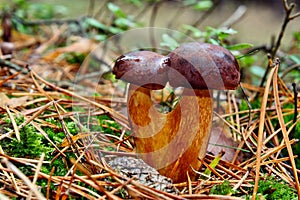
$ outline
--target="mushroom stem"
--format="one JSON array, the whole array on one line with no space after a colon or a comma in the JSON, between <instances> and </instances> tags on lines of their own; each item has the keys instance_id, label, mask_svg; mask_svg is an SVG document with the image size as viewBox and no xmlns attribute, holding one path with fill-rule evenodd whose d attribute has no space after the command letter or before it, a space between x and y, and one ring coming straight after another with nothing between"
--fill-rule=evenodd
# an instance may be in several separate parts
<instances>
[{"instance_id":1,"label":"mushroom stem","mask_svg":"<svg viewBox=\"0 0 300 200\"><path fill-rule=\"evenodd\" d=\"M185 89L182 96L179 101L177 106L170 112L166 114L157 111L152 101L149 89L130 84L129 89L127 102L128 106L129 121L133 130L137 155L147 163L158 170L161 174L170 178L175 182L182 182L187 180L187 171L191 179L195 179L197 175L193 170L198 170L201 165L200 159L204 157L206 153L208 143L210 136L213 111L211 93L209 90L199 90Z\"/></svg>"}]
</instances>

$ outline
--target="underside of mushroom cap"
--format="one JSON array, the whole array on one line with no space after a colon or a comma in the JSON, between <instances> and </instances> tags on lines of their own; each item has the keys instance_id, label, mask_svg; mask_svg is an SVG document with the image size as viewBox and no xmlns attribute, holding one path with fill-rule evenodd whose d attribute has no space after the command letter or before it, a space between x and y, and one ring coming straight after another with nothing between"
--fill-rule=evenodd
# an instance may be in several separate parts
<instances>
[{"instance_id":1,"label":"underside of mushroom cap","mask_svg":"<svg viewBox=\"0 0 300 200\"><path fill-rule=\"evenodd\" d=\"M176 49L168 55L170 59L171 63L171 68L168 73L169 81L171 86L176 87L184 87L196 89L206 89L229 90L233 90L238 86L240 81L240 77L239 66L236 59L230 51L220 46L204 43L192 42L194 43L186 43L181 45Z\"/></svg>"},{"instance_id":2,"label":"underside of mushroom cap","mask_svg":"<svg viewBox=\"0 0 300 200\"><path fill-rule=\"evenodd\" d=\"M168 77L167 73L170 63L169 58L161 55L154 52L148 51L136 51L125 54L121 56L117 59L113 69L113 73L117 79L120 79L136 85L142 86L149 89L155 90L164 88L168 81Z\"/></svg>"}]
</instances>

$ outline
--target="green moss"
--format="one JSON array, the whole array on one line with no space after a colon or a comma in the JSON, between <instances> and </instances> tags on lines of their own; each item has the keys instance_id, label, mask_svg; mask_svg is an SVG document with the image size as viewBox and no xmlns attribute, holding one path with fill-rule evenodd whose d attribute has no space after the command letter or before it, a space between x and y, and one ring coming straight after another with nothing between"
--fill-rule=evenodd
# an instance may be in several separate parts
<instances>
[{"instance_id":1,"label":"green moss","mask_svg":"<svg viewBox=\"0 0 300 200\"><path fill-rule=\"evenodd\" d=\"M49 161L52 160L54 155L50 154L54 151L54 147L50 146L48 140L42 135L38 132L34 126L28 124L19 130L21 139L20 141L15 138L10 139L6 138L0 141L0 145L6 154L13 157L17 157L35 159L39 159L42 153L45 153L45 160ZM44 164L42 168L42 172L49 174L52 168L55 167L54 175L58 175L63 176L67 173L67 167L60 157L50 164L51 165ZM62 142L66 135L60 129L54 129L47 126L42 128L48 135L49 139L53 141L58 144ZM77 134L79 130L77 124L70 120L66 122L66 126L71 134ZM35 172L32 171L32 166L25 166L18 163L13 163L26 175L31 175ZM48 118L46 121L57 126L61 126L60 122L52 118ZM8 132L11 130L11 123L8 117L3 120L8 123L4 125ZM24 118L20 117L16 117L15 120L18 126L19 125L24 122ZM72 156L72 153L65 153L69 156Z\"/></svg>"},{"instance_id":2,"label":"green moss","mask_svg":"<svg viewBox=\"0 0 300 200\"><path fill-rule=\"evenodd\" d=\"M100 127L100 131L101 131L106 134L110 134L119 136L120 134L120 132L116 132L116 130L120 131L121 129L120 125L110 117L107 115L100 115L96 117L99 121Z\"/></svg>"},{"instance_id":3,"label":"green moss","mask_svg":"<svg viewBox=\"0 0 300 200\"><path fill-rule=\"evenodd\" d=\"M261 100L257 98L250 102L250 104L253 110L254 109L260 109L261 107ZM245 110L249 110L249 108L246 101L244 100L243 99L240 105L240 109L241 111Z\"/></svg>"},{"instance_id":4,"label":"green moss","mask_svg":"<svg viewBox=\"0 0 300 200\"><path fill-rule=\"evenodd\" d=\"M272 200L294 200L298 199L297 193L295 189L291 188L286 182L277 180L275 177L269 176L265 179L263 179L259 181L258 187L258 191L256 199L259 200L259 199ZM251 199L251 195L247 195L244 199L250 200ZM252 191L249 191L250 194L252 194Z\"/></svg>"},{"instance_id":5,"label":"green moss","mask_svg":"<svg viewBox=\"0 0 300 200\"><path fill-rule=\"evenodd\" d=\"M225 180L222 184L216 185L213 186L210 191L210 194L224 195L233 194L234 192L228 180Z\"/></svg>"},{"instance_id":6,"label":"green moss","mask_svg":"<svg viewBox=\"0 0 300 200\"><path fill-rule=\"evenodd\" d=\"M0 141L0 145L5 153L10 156L15 157L34 159L39 159L42 153L45 153L46 156L45 159L49 159L50 155L54 148L49 147L48 144L44 143L43 142L44 137L38 132L34 126L29 124L20 129L19 128L20 137L20 141L14 137L15 138L9 139L11 138L5 138ZM32 166L28 165L22 165L19 163L13 163L26 175L31 175L35 172L32 171ZM3 124L5 130L9 131L12 129L6 127L11 127L11 122L7 118L3 120L8 123L4 125ZM20 117L16 117L15 120L18 125L24 122L24 118Z\"/></svg>"},{"instance_id":7,"label":"green moss","mask_svg":"<svg viewBox=\"0 0 300 200\"><path fill-rule=\"evenodd\" d=\"M68 129L69 133L74 135L78 133L79 132L79 128L77 124L73 121L69 122L67 122L66 125Z\"/></svg>"},{"instance_id":8,"label":"green moss","mask_svg":"<svg viewBox=\"0 0 300 200\"><path fill-rule=\"evenodd\" d=\"M296 190L290 187L286 182L277 180L275 177L270 177L270 176L265 179L260 180L259 183L258 187L257 198L255 199L276 200L296 200L297 198L297 194ZM222 195L237 194L240 192L238 191L233 191L232 187L230 186L229 181L225 180L222 184L216 185L213 186L210 191L210 194ZM251 198L253 187L249 192L250 195L245 196L245 199L251 199Z\"/></svg>"},{"instance_id":9,"label":"green moss","mask_svg":"<svg viewBox=\"0 0 300 200\"><path fill-rule=\"evenodd\" d=\"M72 52L70 53L66 53L64 54L65 60L71 64L77 64L75 63L79 64L83 63L84 59L85 61L86 55L81 53L76 52Z\"/></svg>"},{"instance_id":10,"label":"green moss","mask_svg":"<svg viewBox=\"0 0 300 200\"><path fill-rule=\"evenodd\" d=\"M19 130L20 134L20 141L15 138L9 139L7 138L0 141L0 144L5 152L6 153L11 156L18 157L30 158L34 159L39 158L42 153L49 154L52 149L43 144L42 141L43 136L39 134L35 128L31 125L27 125L25 126Z\"/></svg>"},{"instance_id":11,"label":"green moss","mask_svg":"<svg viewBox=\"0 0 300 200\"><path fill-rule=\"evenodd\" d=\"M269 177L265 180L261 180L259 181L259 185L258 192L264 195L266 200L288 200L297 199L297 195L295 190L282 181L278 182L275 178L271 177Z\"/></svg>"}]
</instances>

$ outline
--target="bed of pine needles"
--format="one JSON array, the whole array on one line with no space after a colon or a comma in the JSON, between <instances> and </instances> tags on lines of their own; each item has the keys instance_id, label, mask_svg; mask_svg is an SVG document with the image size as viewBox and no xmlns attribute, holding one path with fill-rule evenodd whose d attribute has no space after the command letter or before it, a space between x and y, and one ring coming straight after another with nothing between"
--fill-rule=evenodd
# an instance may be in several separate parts
<instances>
[{"instance_id":1,"label":"bed of pine needles","mask_svg":"<svg viewBox=\"0 0 300 200\"><path fill-rule=\"evenodd\" d=\"M277 75L281 60L268 58L269 73L266 77L266 83L263 88L242 82L241 85L250 101L260 100L260 107L241 109L242 97L238 96L233 92L227 93L226 100L222 100L223 107L227 112L215 112L214 120L223 122L230 130L233 139L238 143L231 161L222 160L222 153L215 155L208 153L205 158L201 160L202 166L197 181L186 180L186 182L173 184L175 192L169 193L151 188L140 183L132 177L127 177L112 169L103 158L104 155L117 156L135 156L133 139L127 134L131 131L127 118L122 111L126 106L125 94L110 81L104 80L99 83L89 82L88 78L84 80L84 85L95 89L102 96L97 96L87 93L79 93L73 87L79 68L78 64L71 64L58 57L65 52L57 51L50 55L38 57L59 38L57 33L37 49L36 44L41 41L34 37L26 37L26 44L22 43L29 51L14 51L15 57L0 56L0 129L0 141L16 141L21 142L25 139L20 136L21 129L29 125L33 126L38 133L52 150L50 154L51 160L46 160L47 155L43 153L34 158L31 156L19 157L8 154L0 145L0 199L7 199L13 198L20 199L71 199L83 197L87 199L122 199L122 192L132 199L236 199L257 193L259 181L271 176L278 180L283 181L300 196L299 178L300 170L296 168L295 159L299 159L291 149L299 141L294 137L296 124L300 123L299 110L299 99L296 92ZM63 160L66 171L64 175L55 176L55 167L48 173L43 173L43 167L51 165L57 160ZM226 180L236 194L230 192L225 195L213 195L209 193L212 187L222 184ZM64 133L63 141L58 142L48 136L45 127ZM109 128L111 132L90 132L88 128L94 126L103 126L104 129ZM77 133L71 133L66 124L71 121L75 123L78 128ZM109 116L108 123L100 123L92 117L97 116ZM27 176L20 170L20 166L25 166L31 170L32 175ZM294 114L294 119L286 121L285 117ZM49 118L60 123L60 125L49 123ZM118 124L117 129L107 124L114 123ZM295 108L288 108L283 105L293 104ZM36 184L42 180L45 185ZM18 122L18 118L23 118L22 123ZM58 32L64 30L63 25ZM277 120L276 126L272 121ZM83 116L85 120L81 122Z\"/></svg>"},{"instance_id":2,"label":"bed of pine needles","mask_svg":"<svg viewBox=\"0 0 300 200\"><path fill-rule=\"evenodd\" d=\"M44 153L37 158L15 157L8 155L0 147L1 194L10 197L26 197L30 196L34 199L64 199L70 196L76 197L80 196L89 199L107 198L112 199L120 199L120 195L115 194L124 189L134 198L159 199L238 199L238 197L214 195L207 196L212 186L228 180L233 189L241 192L240 196L249 194L249 188L253 188L259 180L266 176L274 176L287 182L291 188L299 189L298 170L295 165L296 155L293 155L291 146L298 141L290 136L296 124L300 121L299 117L294 121L284 122L284 116L295 113L295 109L282 108L284 104L293 103L299 100L278 76L279 60L273 61L269 59L271 69L264 88L256 87L245 83L241 83L249 97L261 98L261 107L256 109L240 110L237 104L238 100L234 94L228 95L226 107L230 110L229 114L221 114L215 113L218 120L222 119L231 130L234 138L239 141L235 156L231 162L220 159L215 166L210 165L216 157L209 154L201 161L203 171L208 168L211 172L208 177L197 180L174 184L177 194L169 194L143 185L131 178L126 177L111 169L101 157L99 153L115 155L134 156L134 148L131 138L124 135L125 131L130 131L127 118L109 106L113 103L121 107L126 106L124 94L113 98L78 95L70 89L65 89L40 76L38 70L42 70L46 66L41 66L31 69L26 64L23 69L28 73L23 73L9 67L13 63L21 63L14 60L9 61L10 65L1 67L1 115L6 115L12 123L10 131L6 129L1 130L0 140L11 139L24 140L20 135L20 129L29 124L35 127L38 131L48 142L49 146L54 148L52 160L45 160ZM119 136L105 134L106 140L101 137L96 137L91 133L81 130L75 135L71 135L63 121L72 120L80 127L88 126L78 121L77 115L89 117L97 115L108 115L122 127ZM68 172L63 176L55 176L41 172L43 166L55 161L57 158L66 160ZM54 129L58 128L44 120L50 117L59 121L65 136L64 141L60 144L50 139L42 127L50 127ZM23 165L29 166L34 174L29 177L25 176L16 166ZM41 179L47 180L46 195L42 194L36 182ZM236 161L242 149L248 151L247 158L240 162ZM93 144L97 144L101 147L110 147L114 150L110 152L104 148L95 150ZM24 122L18 125L15 119L17 115L24 117ZM69 110L75 105L81 106L82 110L77 112ZM279 125L275 127L271 124L271 119L278 119ZM74 154L74 159L70 159L64 154L68 152ZM74 76L71 72L65 72L67 77ZM282 156L282 151L288 152L287 156ZM0 125L7 123L0 119ZM109 83L106 87L114 87ZM267 145L272 141L273 146ZM96 123L92 121L87 123Z\"/></svg>"}]
</instances>

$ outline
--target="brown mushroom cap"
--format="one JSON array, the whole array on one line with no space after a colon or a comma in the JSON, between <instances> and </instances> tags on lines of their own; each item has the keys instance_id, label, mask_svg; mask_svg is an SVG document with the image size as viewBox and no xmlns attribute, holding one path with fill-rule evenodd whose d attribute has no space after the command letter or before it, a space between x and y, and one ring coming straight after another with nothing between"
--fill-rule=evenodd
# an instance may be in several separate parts
<instances>
[{"instance_id":1,"label":"brown mushroom cap","mask_svg":"<svg viewBox=\"0 0 300 200\"><path fill-rule=\"evenodd\" d=\"M148 51L134 51L136 52L131 52L121 56L117 59L112 71L114 75L115 75L117 79L121 79L130 83L145 87L146 88L155 90L164 88L168 80L167 72L170 64L169 58L161 55L154 52Z\"/></svg>"},{"instance_id":2,"label":"brown mushroom cap","mask_svg":"<svg viewBox=\"0 0 300 200\"><path fill-rule=\"evenodd\" d=\"M192 42L194 43L186 43L181 45L176 49L169 54L170 59L171 63L171 68L168 74L170 85L174 87L184 87L196 89L216 89L220 90L225 89L235 89L238 85L240 81L240 77L239 66L235 57L231 53L230 51L220 46L204 43Z\"/></svg>"}]
</instances>

